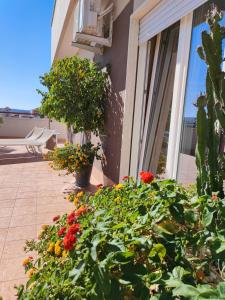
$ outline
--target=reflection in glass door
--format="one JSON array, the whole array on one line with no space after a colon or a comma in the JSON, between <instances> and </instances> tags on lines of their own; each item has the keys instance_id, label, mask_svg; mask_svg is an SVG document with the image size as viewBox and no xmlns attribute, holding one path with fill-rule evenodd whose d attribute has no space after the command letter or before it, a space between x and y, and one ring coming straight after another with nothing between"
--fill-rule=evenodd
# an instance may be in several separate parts
<instances>
[{"instance_id":1,"label":"reflection in glass door","mask_svg":"<svg viewBox=\"0 0 225 300\"><path fill-rule=\"evenodd\" d=\"M197 171L195 163L195 149L197 140L196 129L196 116L197 112L194 104L200 94L206 92L205 82L207 70L206 64L201 60L196 51L198 46L201 45L201 32L204 30L208 30L208 26L206 23L206 15L212 4L216 4L220 9L225 10L225 0L217 0L215 1L209 1L194 11L193 20L192 36L187 79L186 87L185 102L184 108L182 129L179 159L177 176L178 182L185 184L194 183L196 179ZM225 16L222 22L225 25Z\"/></svg>"},{"instance_id":2,"label":"reflection in glass door","mask_svg":"<svg viewBox=\"0 0 225 300\"><path fill-rule=\"evenodd\" d=\"M177 23L164 30L161 35L159 50L157 57L154 58L157 60L155 75L152 79L154 81L153 90L150 95L151 99L149 99L148 104L150 106L149 113L146 117L145 127L145 132L143 138L144 143L142 147L143 155L143 159L140 163L139 169L150 170L162 177L165 172L170 124L170 116L173 94L174 80L176 64L179 33L179 23Z\"/></svg>"}]
</instances>

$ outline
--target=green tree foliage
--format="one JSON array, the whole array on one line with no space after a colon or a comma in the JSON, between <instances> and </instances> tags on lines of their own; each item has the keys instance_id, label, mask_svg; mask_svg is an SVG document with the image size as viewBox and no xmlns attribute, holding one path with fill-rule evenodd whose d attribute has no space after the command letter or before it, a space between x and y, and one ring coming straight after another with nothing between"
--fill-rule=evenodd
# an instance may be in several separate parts
<instances>
[{"instance_id":1,"label":"green tree foliage","mask_svg":"<svg viewBox=\"0 0 225 300\"><path fill-rule=\"evenodd\" d=\"M96 64L89 60L75 56L70 58L65 58L53 64L49 72L40 77L42 85L48 90L46 91L37 90L42 96L42 103L39 111L51 119L66 123L68 127L73 126L74 133L83 132L93 132L97 134L103 130L104 120L104 114L105 102L107 98L109 89L107 73L100 70Z\"/></svg>"},{"instance_id":2,"label":"green tree foliage","mask_svg":"<svg viewBox=\"0 0 225 300\"><path fill-rule=\"evenodd\" d=\"M211 194L214 192L219 192L220 196L224 197L223 184L225 177L224 145L221 143L225 129L225 74L222 70L223 57L222 50L222 44L225 37L225 28L220 23L224 15L216 7L210 11L207 18L207 22L210 28L210 32L204 31L202 33L202 46L198 48L198 53L201 59L204 60L207 66L206 89L206 94L199 97L197 101L197 106L198 110L197 115L197 130L198 142L196 148L196 163L198 170L197 183L198 195Z\"/></svg>"}]
</instances>

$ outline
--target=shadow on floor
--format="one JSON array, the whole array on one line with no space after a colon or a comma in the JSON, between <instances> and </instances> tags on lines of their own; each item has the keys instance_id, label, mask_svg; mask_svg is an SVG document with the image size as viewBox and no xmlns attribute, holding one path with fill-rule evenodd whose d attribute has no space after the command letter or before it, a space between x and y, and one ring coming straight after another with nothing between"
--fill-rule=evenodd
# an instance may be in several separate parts
<instances>
[{"instance_id":1,"label":"shadow on floor","mask_svg":"<svg viewBox=\"0 0 225 300\"><path fill-rule=\"evenodd\" d=\"M13 153L17 149L12 148L2 147L0 149L0 165L16 164L25 163L38 162L43 161L42 155L35 155L31 153L25 152L26 151L19 153Z\"/></svg>"}]
</instances>

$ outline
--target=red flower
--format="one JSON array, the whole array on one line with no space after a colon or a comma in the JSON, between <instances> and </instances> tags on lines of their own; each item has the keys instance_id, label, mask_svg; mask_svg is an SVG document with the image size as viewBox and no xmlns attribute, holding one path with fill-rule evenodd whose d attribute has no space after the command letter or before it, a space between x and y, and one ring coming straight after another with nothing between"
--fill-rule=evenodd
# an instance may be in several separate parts
<instances>
[{"instance_id":1,"label":"red flower","mask_svg":"<svg viewBox=\"0 0 225 300\"><path fill-rule=\"evenodd\" d=\"M153 181L154 177L153 173L149 172L145 172L143 171L141 172L140 173L140 177L142 182L147 183L151 183Z\"/></svg>"},{"instance_id":2,"label":"red flower","mask_svg":"<svg viewBox=\"0 0 225 300\"><path fill-rule=\"evenodd\" d=\"M84 214L88 211L88 208L84 206L81 206L75 213L77 217L78 217Z\"/></svg>"},{"instance_id":3,"label":"red flower","mask_svg":"<svg viewBox=\"0 0 225 300\"><path fill-rule=\"evenodd\" d=\"M74 213L76 212L74 212L70 213L67 217L67 222L70 226L71 225L76 221L77 217L78 216Z\"/></svg>"},{"instance_id":4,"label":"red flower","mask_svg":"<svg viewBox=\"0 0 225 300\"><path fill-rule=\"evenodd\" d=\"M60 219L60 215L58 215L54 217L53 220L55 222L59 220Z\"/></svg>"},{"instance_id":5,"label":"red flower","mask_svg":"<svg viewBox=\"0 0 225 300\"><path fill-rule=\"evenodd\" d=\"M58 232L58 236L62 236L65 232L66 231L66 227L65 226L61 228Z\"/></svg>"},{"instance_id":6,"label":"red flower","mask_svg":"<svg viewBox=\"0 0 225 300\"><path fill-rule=\"evenodd\" d=\"M31 256L27 257L31 260L33 260L33 257Z\"/></svg>"},{"instance_id":7,"label":"red flower","mask_svg":"<svg viewBox=\"0 0 225 300\"><path fill-rule=\"evenodd\" d=\"M125 176L121 179L124 181L129 179L129 176Z\"/></svg>"},{"instance_id":8,"label":"red flower","mask_svg":"<svg viewBox=\"0 0 225 300\"><path fill-rule=\"evenodd\" d=\"M75 236L67 233L63 240L63 242L65 250L71 251L72 250L74 245L77 240Z\"/></svg>"},{"instance_id":9,"label":"red flower","mask_svg":"<svg viewBox=\"0 0 225 300\"><path fill-rule=\"evenodd\" d=\"M215 201L218 200L218 196L214 194L213 194L211 198L214 202Z\"/></svg>"},{"instance_id":10,"label":"red flower","mask_svg":"<svg viewBox=\"0 0 225 300\"><path fill-rule=\"evenodd\" d=\"M99 189L103 188L103 184L98 184L97 187Z\"/></svg>"},{"instance_id":11,"label":"red flower","mask_svg":"<svg viewBox=\"0 0 225 300\"><path fill-rule=\"evenodd\" d=\"M77 222L76 224L71 225L69 229L68 228L68 233L66 234L72 234L72 235L77 233L80 232L80 226Z\"/></svg>"}]
</instances>

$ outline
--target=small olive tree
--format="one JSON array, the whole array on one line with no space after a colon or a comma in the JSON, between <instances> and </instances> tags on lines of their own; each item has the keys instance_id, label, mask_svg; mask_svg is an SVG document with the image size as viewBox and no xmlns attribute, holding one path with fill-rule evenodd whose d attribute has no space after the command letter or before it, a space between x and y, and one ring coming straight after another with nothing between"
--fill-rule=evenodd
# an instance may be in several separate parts
<instances>
[{"instance_id":1,"label":"small olive tree","mask_svg":"<svg viewBox=\"0 0 225 300\"><path fill-rule=\"evenodd\" d=\"M108 76L106 72L101 71L95 63L87 59L74 56L73 57L60 60L53 64L49 72L40 77L41 82L44 87L47 88L47 91L36 90L42 95L42 101L40 109L41 113L51 119L66 123L68 128L72 128L74 133L83 132L88 141L91 132L97 135L103 130L104 122L105 101L108 96L109 90Z\"/></svg>"}]
</instances>

